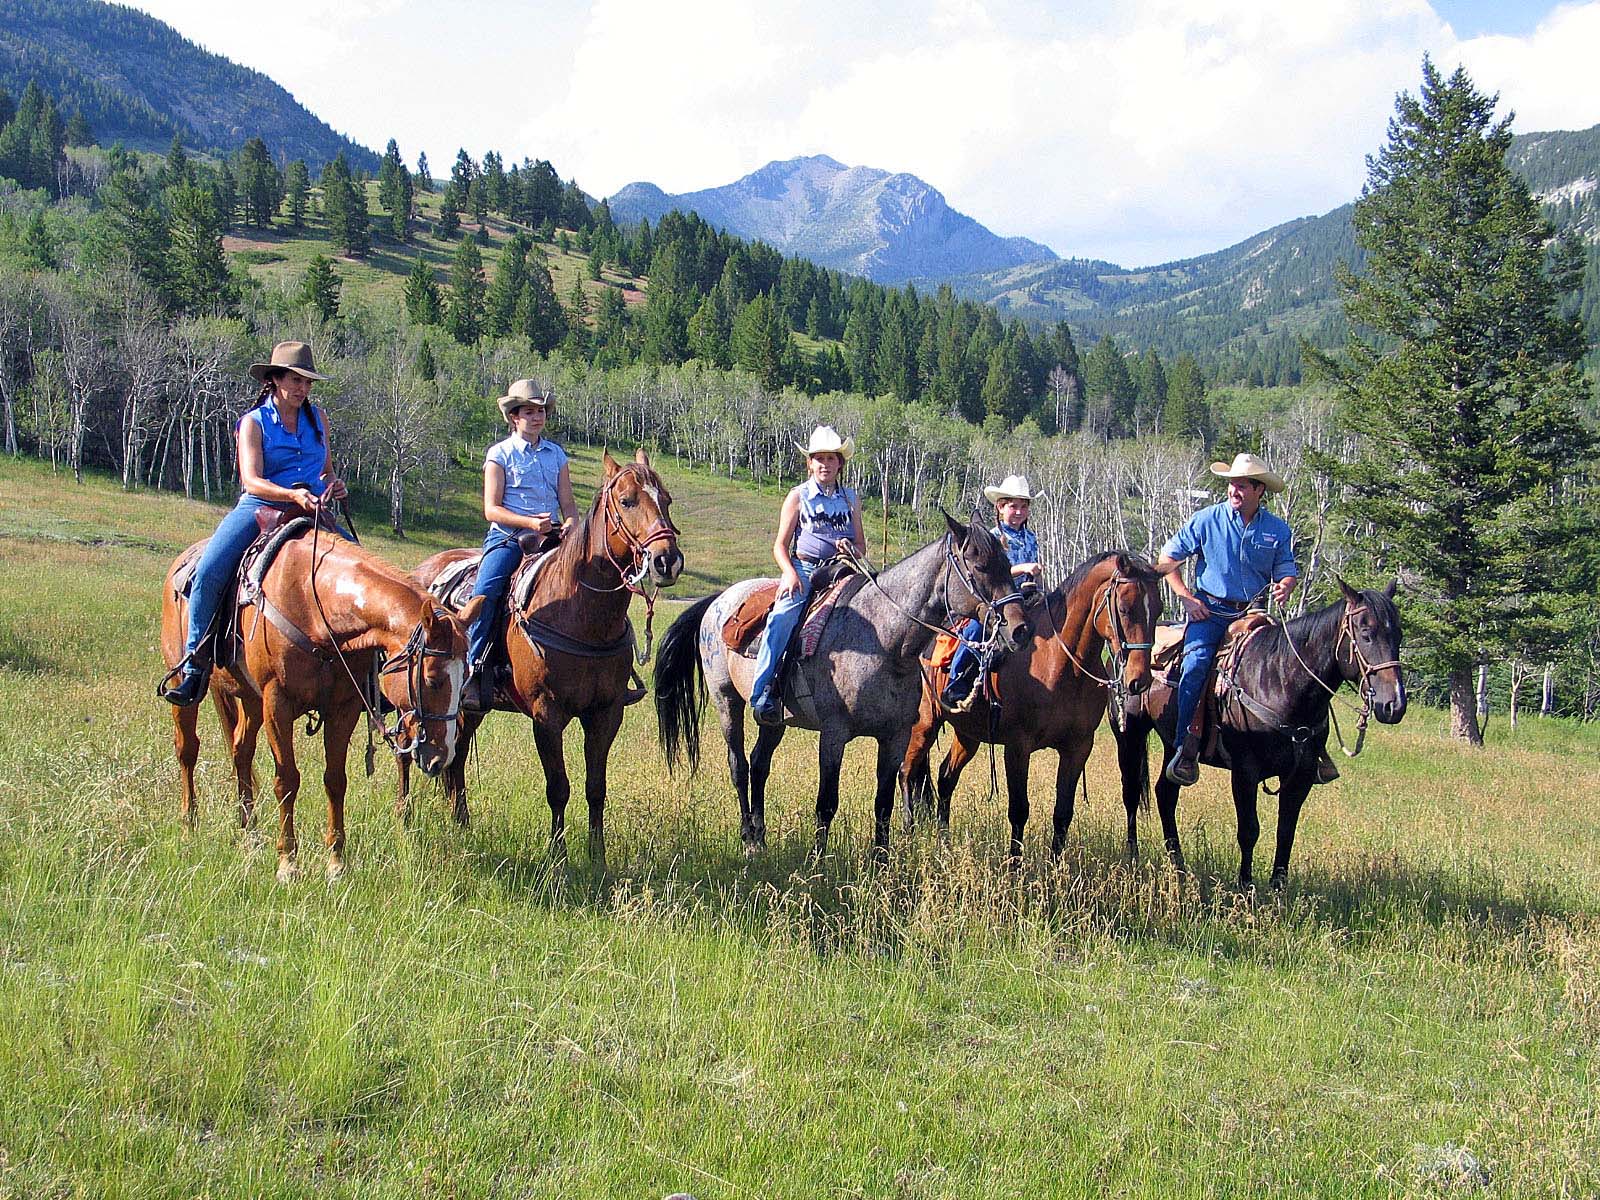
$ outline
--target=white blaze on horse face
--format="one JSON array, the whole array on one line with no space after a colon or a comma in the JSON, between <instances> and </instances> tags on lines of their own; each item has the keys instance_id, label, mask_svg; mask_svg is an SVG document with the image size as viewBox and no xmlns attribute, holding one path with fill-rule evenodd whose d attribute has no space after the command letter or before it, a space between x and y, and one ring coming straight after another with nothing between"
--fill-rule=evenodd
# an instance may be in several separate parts
<instances>
[{"instance_id":1,"label":"white blaze on horse face","mask_svg":"<svg viewBox=\"0 0 1600 1200\"><path fill-rule=\"evenodd\" d=\"M348 577L340 577L337 581L335 588L336 594L350 596L354 607L358 610L364 609L365 601L365 590L364 585Z\"/></svg>"},{"instance_id":2,"label":"white blaze on horse face","mask_svg":"<svg viewBox=\"0 0 1600 1200\"><path fill-rule=\"evenodd\" d=\"M644 485L643 490L648 494L659 510L661 501L659 489L653 485Z\"/></svg>"},{"instance_id":3,"label":"white blaze on horse face","mask_svg":"<svg viewBox=\"0 0 1600 1200\"><path fill-rule=\"evenodd\" d=\"M465 677L465 663L452 661L447 668L447 673L450 683L450 697L446 711L458 711ZM459 717L446 722L445 763L453 762L460 721Z\"/></svg>"}]
</instances>

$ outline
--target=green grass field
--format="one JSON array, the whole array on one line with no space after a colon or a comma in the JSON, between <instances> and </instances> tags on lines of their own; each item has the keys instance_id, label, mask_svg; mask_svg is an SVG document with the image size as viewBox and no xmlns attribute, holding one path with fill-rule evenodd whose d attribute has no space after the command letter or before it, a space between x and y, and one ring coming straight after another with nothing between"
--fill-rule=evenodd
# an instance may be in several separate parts
<instances>
[{"instance_id":1,"label":"green grass field","mask_svg":"<svg viewBox=\"0 0 1600 1200\"><path fill-rule=\"evenodd\" d=\"M1492 728L1489 749L1471 753L1444 741L1442 714L1417 709L1399 729L1378 728L1339 784L1315 791L1301 823L1289 895L1253 902L1232 892L1233 818L1222 776L1208 770L1179 813L1197 882L1180 883L1160 863L1150 816L1141 863L1125 866L1110 741L1097 745L1068 854L1054 865L1045 853L1053 763L1037 758L1028 857L1016 875L1003 868L1004 801L988 799L982 760L963 781L951 846L895 829L889 868L869 868L871 745L851 746L831 857L808 872L815 738L791 733L774 771L769 854L751 863L740 854L731 786L713 746L697 779L667 777L647 705L631 709L611 767L607 875L586 864L582 802L570 813L571 865L547 863L548 814L527 724L503 713L489 720L469 775L475 823L463 832L426 789L410 829L393 819L391 773L352 774L348 880L321 882L319 752L304 743L307 794L299 810L304 879L275 883L270 804L257 834L240 833L212 712L202 715L201 826L180 830L167 710L155 697L159 580L171 555L212 528L222 509L0 461L0 1197L666 1197L1353 1196L1591 1196L1600 1192L1600 844L1595 731L1555 720ZM776 498L686 472L665 461L696 594L765 565ZM364 538L405 566L460 537L460 529L392 543L370 521ZM592 496L596 456L578 454L573 477ZM1264 801L1259 871L1270 853L1272 801Z\"/></svg>"}]
</instances>

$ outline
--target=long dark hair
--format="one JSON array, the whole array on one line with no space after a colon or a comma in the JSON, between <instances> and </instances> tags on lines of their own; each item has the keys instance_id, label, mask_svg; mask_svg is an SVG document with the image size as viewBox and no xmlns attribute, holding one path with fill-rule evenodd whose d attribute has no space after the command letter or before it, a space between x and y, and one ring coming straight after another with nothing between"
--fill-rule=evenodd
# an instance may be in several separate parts
<instances>
[{"instance_id":1,"label":"long dark hair","mask_svg":"<svg viewBox=\"0 0 1600 1200\"><path fill-rule=\"evenodd\" d=\"M287 373L287 369L279 368L267 372L260 391L254 402L243 412L234 427L234 433L237 438L240 425L249 413L262 406L274 395L276 381ZM319 443L325 443L324 429L317 408L308 398L303 408Z\"/></svg>"}]
</instances>

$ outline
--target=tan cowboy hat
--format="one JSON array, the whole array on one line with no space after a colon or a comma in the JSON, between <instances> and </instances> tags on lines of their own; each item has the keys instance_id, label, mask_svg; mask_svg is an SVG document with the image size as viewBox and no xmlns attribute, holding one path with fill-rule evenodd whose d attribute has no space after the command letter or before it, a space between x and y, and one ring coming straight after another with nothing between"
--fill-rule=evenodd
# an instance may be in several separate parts
<instances>
[{"instance_id":1,"label":"tan cowboy hat","mask_svg":"<svg viewBox=\"0 0 1600 1200\"><path fill-rule=\"evenodd\" d=\"M838 453L844 461L848 461L854 453L854 437L847 437L841 440L834 428L827 425L819 425L811 433L808 446L800 446L797 442L796 447L807 458L820 453Z\"/></svg>"},{"instance_id":2,"label":"tan cowboy hat","mask_svg":"<svg viewBox=\"0 0 1600 1200\"><path fill-rule=\"evenodd\" d=\"M984 486L983 493L991 503L997 504L1003 499L1018 499L1030 502L1034 499L1027 477L1020 475L1008 475L998 486Z\"/></svg>"},{"instance_id":3,"label":"tan cowboy hat","mask_svg":"<svg viewBox=\"0 0 1600 1200\"><path fill-rule=\"evenodd\" d=\"M1212 462L1210 469L1213 474L1224 479L1248 478L1261 482L1269 492L1276 494L1284 490L1285 483L1282 477L1268 467L1266 463L1254 454L1243 452L1236 455L1231 465L1220 462Z\"/></svg>"},{"instance_id":4,"label":"tan cowboy hat","mask_svg":"<svg viewBox=\"0 0 1600 1200\"><path fill-rule=\"evenodd\" d=\"M330 378L315 371L311 346L301 341L283 341L274 347L268 362L251 364L249 374L258 381L265 381L268 371L287 370L310 380L325 381Z\"/></svg>"},{"instance_id":5,"label":"tan cowboy hat","mask_svg":"<svg viewBox=\"0 0 1600 1200\"><path fill-rule=\"evenodd\" d=\"M506 394L497 400L497 404L503 416L508 419L517 408L532 406L544 408L548 406L552 398L551 389L545 387L532 379L518 379L511 384Z\"/></svg>"}]
</instances>

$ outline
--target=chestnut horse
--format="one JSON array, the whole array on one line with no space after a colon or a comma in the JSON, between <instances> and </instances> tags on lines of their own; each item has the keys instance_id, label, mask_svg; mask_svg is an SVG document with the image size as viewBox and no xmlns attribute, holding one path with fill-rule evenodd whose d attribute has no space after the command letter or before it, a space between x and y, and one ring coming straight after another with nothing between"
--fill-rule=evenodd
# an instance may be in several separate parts
<instances>
[{"instance_id":1,"label":"chestnut horse","mask_svg":"<svg viewBox=\"0 0 1600 1200\"><path fill-rule=\"evenodd\" d=\"M929 758L941 724L950 723L954 741L939 770L937 815L942 829L948 834L951 798L961 773L983 742L1003 746L1011 831L1010 855L1020 857L1029 813L1028 780L1030 758L1037 749L1054 749L1058 754L1052 854L1062 851L1074 812L1074 796L1107 703L1108 685L1136 699L1150 686L1150 652L1155 622L1161 610L1158 574L1148 562L1138 555L1108 550L1082 564L1031 613L1034 637L1026 646L1006 656L996 670L999 713L983 700L962 714L948 714L937 700L942 677L924 677L920 712L900 772L909 825L914 809L931 809ZM1102 678L1102 650L1109 644L1114 662L1109 676Z\"/></svg>"},{"instance_id":2,"label":"chestnut horse","mask_svg":"<svg viewBox=\"0 0 1600 1200\"><path fill-rule=\"evenodd\" d=\"M1224 673L1218 753L1201 756L1208 765L1230 767L1240 853L1239 884L1245 888L1253 884L1253 850L1259 836L1257 793L1262 780L1279 778L1277 837L1270 885L1283 888L1301 809L1315 780L1317 762L1327 743L1331 703L1342 682L1354 683L1361 698L1355 755L1359 750L1369 712L1387 725L1402 720L1407 703L1400 661L1401 627L1392 584L1384 591L1356 591L1340 580L1341 596L1333 604L1252 634L1239 653L1236 668ZM1149 788L1148 733L1155 730L1163 747L1161 765L1172 752L1176 708L1174 688L1158 674L1140 713L1131 713L1116 734L1131 853L1134 849L1135 811ZM1154 789L1168 856L1179 871L1185 867L1175 819L1179 790L1161 771Z\"/></svg>"},{"instance_id":3,"label":"chestnut horse","mask_svg":"<svg viewBox=\"0 0 1600 1200\"><path fill-rule=\"evenodd\" d=\"M632 463L620 465L606 452L603 481L590 508L541 568L526 606L518 610L508 597L503 633L512 673L508 693L494 707L523 713L532 721L552 818L551 849L556 856L565 854L565 812L571 790L561 740L568 724L576 717L584 732L590 861L605 866L604 814L609 752L621 725L634 659L634 640L628 614L631 599L646 578L659 587L674 584L685 565L670 514L671 496L641 447ZM465 710L460 741L444 772L445 789L457 822L469 822L464 765L476 731L486 713ZM465 547L435 554L417 567L412 576L424 586L431 585L445 567L480 552Z\"/></svg>"},{"instance_id":4,"label":"chestnut horse","mask_svg":"<svg viewBox=\"0 0 1600 1200\"><path fill-rule=\"evenodd\" d=\"M255 798L254 756L259 734L264 727L274 763L274 788L279 804L278 879L286 883L298 875L294 810L301 780L292 740L297 718L315 711L321 719L325 753L324 784L328 805L327 876L336 880L345 870L344 804L347 787L346 761L350 737L367 706L356 681L369 679L375 653L386 658L378 677L384 695L399 713L398 725L383 732L395 753L412 757L427 774L436 774L450 757L457 738L459 701L466 668L466 623L476 610L453 618L407 576L368 551L319 527L284 543L262 580L262 595L241 618L242 646L230 667L214 669L210 689L232 756L242 828L253 827ZM182 781L181 818L192 828L196 819L194 772L199 750L198 703L172 709ZM185 552L167 573L162 616L162 652L170 668L183 657L188 615L188 600L175 594L172 577Z\"/></svg>"}]
</instances>

